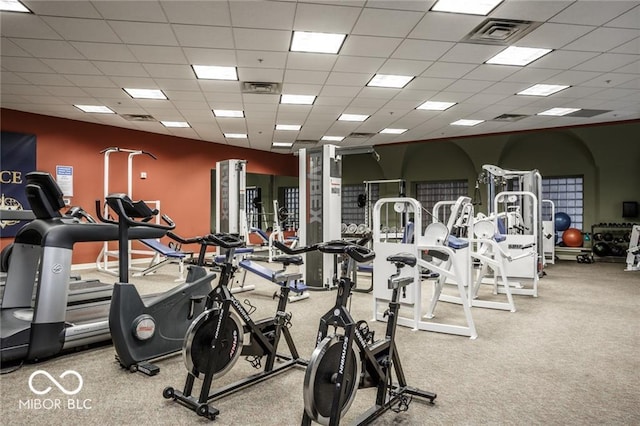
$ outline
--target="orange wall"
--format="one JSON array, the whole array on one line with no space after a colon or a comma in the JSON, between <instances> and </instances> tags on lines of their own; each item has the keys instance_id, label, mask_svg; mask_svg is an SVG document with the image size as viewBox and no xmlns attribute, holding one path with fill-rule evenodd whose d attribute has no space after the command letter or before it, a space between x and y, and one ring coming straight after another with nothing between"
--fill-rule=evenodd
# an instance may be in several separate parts
<instances>
[{"instance_id":1,"label":"orange wall","mask_svg":"<svg viewBox=\"0 0 640 426\"><path fill-rule=\"evenodd\" d=\"M12 110L0 109L1 129L5 131L33 134L37 135L37 169L55 174L56 165L73 166L74 178L74 195L71 200L71 205L80 205L95 217L95 199L103 199L104 156L99 152L109 147L116 147L148 151L156 155L157 161L141 154L133 159L133 199L160 200L162 212L168 214L177 224L175 232L186 237L209 233L210 213L210 176L216 162L234 158L248 160L247 171L253 173L292 176L298 176L297 158L290 154L279 154L121 128L27 113ZM110 157L110 167L109 192L127 192L127 153L113 153ZM73 263L87 263L95 261L102 245L98 243L82 243L75 246ZM10 243L12 239L0 239L2 248ZM147 180L139 179L142 171L147 173Z\"/></svg>"}]
</instances>

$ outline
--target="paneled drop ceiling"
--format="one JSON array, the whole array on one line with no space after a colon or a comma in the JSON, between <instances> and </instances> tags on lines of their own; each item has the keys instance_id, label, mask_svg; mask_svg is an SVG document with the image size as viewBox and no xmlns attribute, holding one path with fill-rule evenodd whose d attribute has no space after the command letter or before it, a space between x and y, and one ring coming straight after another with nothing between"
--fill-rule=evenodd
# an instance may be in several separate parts
<instances>
[{"instance_id":1,"label":"paneled drop ceiling","mask_svg":"<svg viewBox=\"0 0 640 426\"><path fill-rule=\"evenodd\" d=\"M33 13L1 12L1 104L4 108L257 149L286 152L327 142L347 146L371 145L640 119L640 2L608 0L505 0L486 16L431 11L436 0L251 1L247 0L183 1L22 1ZM293 31L347 34L338 54L289 52ZM526 66L494 65L484 63L510 45L552 49L549 53ZM191 65L236 67L238 81L198 80ZM375 74L392 74L415 77L403 88L386 88L366 86ZM534 84L567 85L566 89L547 97L516 95ZM133 100L122 88L160 89L168 100ZM280 94L315 95L313 105L280 104ZM456 104L444 111L415 109L427 101L452 102ZM99 105L108 107L114 114L84 113L73 105ZM213 110L244 110L244 118L214 117ZM574 108L580 110L564 116L537 115L552 108ZM337 120L343 113L369 116L364 122ZM160 121L187 122L187 128L165 127ZM482 120L474 126L451 125L460 120ZM276 124L298 125L300 130L276 130ZM401 134L379 133L387 128L408 130ZM290 148L273 148L273 142L294 143ZM342 141L323 142L325 136L344 137ZM229 133L247 135L239 139L224 137ZM471 34L482 27L482 34Z\"/></svg>"}]
</instances>

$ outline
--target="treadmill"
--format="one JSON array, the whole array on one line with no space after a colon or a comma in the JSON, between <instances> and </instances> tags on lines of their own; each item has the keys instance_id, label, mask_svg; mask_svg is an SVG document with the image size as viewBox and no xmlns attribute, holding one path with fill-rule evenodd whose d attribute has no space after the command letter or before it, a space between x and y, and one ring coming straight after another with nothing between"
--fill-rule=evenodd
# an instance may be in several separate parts
<instances>
[{"instance_id":1,"label":"treadmill","mask_svg":"<svg viewBox=\"0 0 640 426\"><path fill-rule=\"evenodd\" d=\"M64 350L110 339L108 321L109 301L85 303L69 306L69 283L73 245L77 242L118 241L118 226L104 223L84 223L76 218L63 217L58 211L64 207L63 194L50 173L32 172L26 175L26 193L36 218L19 230L14 242L12 258L9 264L4 294L0 311L0 362L24 360L33 361L53 356ZM129 239L161 238L167 231L141 226L131 229ZM33 303L34 285L36 298Z\"/></svg>"},{"instance_id":2,"label":"treadmill","mask_svg":"<svg viewBox=\"0 0 640 426\"><path fill-rule=\"evenodd\" d=\"M82 280L78 275L70 276L68 305L73 305L110 300L113 290L113 285L100 282L101 281L95 279L89 280ZM36 217L32 210L0 210L0 220L23 221L30 221L36 219ZM0 270L0 304L4 296L7 273L5 262L7 260L3 258ZM71 208L65 215L65 217L88 218L89 222L96 222L79 208ZM12 244L4 248L2 254L10 258L13 246ZM34 290L32 298L32 304L34 304L36 295ZM47 217L42 218L47 220Z\"/></svg>"}]
</instances>

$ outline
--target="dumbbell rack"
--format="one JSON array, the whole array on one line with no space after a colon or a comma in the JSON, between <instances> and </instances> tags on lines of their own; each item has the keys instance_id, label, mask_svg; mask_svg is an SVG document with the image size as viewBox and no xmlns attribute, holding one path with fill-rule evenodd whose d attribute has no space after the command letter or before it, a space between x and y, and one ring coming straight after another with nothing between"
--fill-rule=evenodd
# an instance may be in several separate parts
<instances>
[{"instance_id":1,"label":"dumbbell rack","mask_svg":"<svg viewBox=\"0 0 640 426\"><path fill-rule=\"evenodd\" d=\"M600 223L592 225L591 230L591 243L592 253L595 261L600 262L605 262L624 263L626 258L629 242L624 237L631 234L634 223ZM598 243L604 243L608 245L609 249L614 251L603 256L597 255L592 248ZM605 234L610 234L609 238L605 239Z\"/></svg>"}]
</instances>

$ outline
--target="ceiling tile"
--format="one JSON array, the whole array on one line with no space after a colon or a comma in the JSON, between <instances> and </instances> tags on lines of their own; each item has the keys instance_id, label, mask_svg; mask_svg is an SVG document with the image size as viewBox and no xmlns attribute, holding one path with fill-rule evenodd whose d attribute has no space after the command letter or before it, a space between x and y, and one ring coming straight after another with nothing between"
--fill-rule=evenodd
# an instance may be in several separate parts
<instances>
[{"instance_id":1,"label":"ceiling tile","mask_svg":"<svg viewBox=\"0 0 640 426\"><path fill-rule=\"evenodd\" d=\"M252 50L279 51L288 51L291 40L291 31L238 28L233 28L233 32L235 41L235 45L237 49Z\"/></svg>"},{"instance_id":2,"label":"ceiling tile","mask_svg":"<svg viewBox=\"0 0 640 426\"><path fill-rule=\"evenodd\" d=\"M296 9L293 30L302 31L320 32L346 34L350 33L360 13L360 9L358 8L335 5L335 6L312 4L298 4Z\"/></svg>"},{"instance_id":3,"label":"ceiling tile","mask_svg":"<svg viewBox=\"0 0 640 426\"><path fill-rule=\"evenodd\" d=\"M287 70L284 74L284 83L293 83L316 84L324 84L329 74L329 71L321 71L299 70ZM281 81L282 77L278 80L268 80L271 81ZM280 70L281 74L282 76L282 70Z\"/></svg>"},{"instance_id":4,"label":"ceiling tile","mask_svg":"<svg viewBox=\"0 0 640 426\"><path fill-rule=\"evenodd\" d=\"M441 90L453 83L453 82L457 80L452 79L440 78L429 78L417 77L410 82L406 87L407 89L414 90Z\"/></svg>"},{"instance_id":5,"label":"ceiling tile","mask_svg":"<svg viewBox=\"0 0 640 426\"><path fill-rule=\"evenodd\" d=\"M187 79L194 79L194 73L191 67L187 65L161 64L142 64L145 69L150 76L156 78L164 78Z\"/></svg>"},{"instance_id":6,"label":"ceiling tile","mask_svg":"<svg viewBox=\"0 0 640 426\"><path fill-rule=\"evenodd\" d=\"M28 81L23 77L25 75L7 71L0 71L0 80L1 84L28 84Z\"/></svg>"},{"instance_id":7,"label":"ceiling tile","mask_svg":"<svg viewBox=\"0 0 640 426\"><path fill-rule=\"evenodd\" d=\"M81 53L87 59L101 61L114 61L135 62L136 58L126 46L121 44L107 43L81 42L71 42L71 45Z\"/></svg>"},{"instance_id":8,"label":"ceiling tile","mask_svg":"<svg viewBox=\"0 0 640 426\"><path fill-rule=\"evenodd\" d=\"M160 2L165 14L171 22L196 25L207 25L230 26L231 24L228 2L219 1L204 1L200 0L194 1L175 1L162 1Z\"/></svg>"},{"instance_id":9,"label":"ceiling tile","mask_svg":"<svg viewBox=\"0 0 640 426\"><path fill-rule=\"evenodd\" d=\"M534 1L503 1L489 16L496 17L521 20L538 21L546 21L563 10L573 2L573 0L556 0L552 1L540 0Z\"/></svg>"},{"instance_id":10,"label":"ceiling tile","mask_svg":"<svg viewBox=\"0 0 640 426\"><path fill-rule=\"evenodd\" d=\"M102 17L90 2L71 2L67 0L61 1L54 0L40 1L36 1L26 0L28 1L23 1L31 11L38 15L73 17L98 19Z\"/></svg>"},{"instance_id":11,"label":"ceiling tile","mask_svg":"<svg viewBox=\"0 0 640 426\"><path fill-rule=\"evenodd\" d=\"M421 75L433 62L426 61L395 59L389 59L379 68L378 73L411 76Z\"/></svg>"},{"instance_id":12,"label":"ceiling tile","mask_svg":"<svg viewBox=\"0 0 640 426\"><path fill-rule=\"evenodd\" d=\"M251 68L242 68L238 68L238 76L240 81L267 82L279 82L283 81L284 69Z\"/></svg>"},{"instance_id":13,"label":"ceiling tile","mask_svg":"<svg viewBox=\"0 0 640 426\"><path fill-rule=\"evenodd\" d=\"M95 61L91 62L106 76L123 76L144 77L148 77L149 75L145 68L139 63L122 62L100 61Z\"/></svg>"},{"instance_id":14,"label":"ceiling tile","mask_svg":"<svg viewBox=\"0 0 640 426\"><path fill-rule=\"evenodd\" d=\"M176 50L180 52L184 52L186 58L183 62L193 65L204 65L227 66L236 66L237 64L236 58L233 50L221 49L186 48Z\"/></svg>"},{"instance_id":15,"label":"ceiling tile","mask_svg":"<svg viewBox=\"0 0 640 426\"><path fill-rule=\"evenodd\" d=\"M640 36L640 30L623 29L613 28L599 28L565 46L565 49L571 50L605 52L610 49L614 48Z\"/></svg>"},{"instance_id":16,"label":"ceiling tile","mask_svg":"<svg viewBox=\"0 0 640 426\"><path fill-rule=\"evenodd\" d=\"M296 7L295 3L277 2L231 1L229 4L231 16L231 22L234 27L271 29L292 30L293 26L293 21Z\"/></svg>"},{"instance_id":17,"label":"ceiling tile","mask_svg":"<svg viewBox=\"0 0 640 426\"><path fill-rule=\"evenodd\" d=\"M551 22L568 23L584 25L601 25L613 19L626 12L636 5L635 2L625 1L576 1L556 15L550 19Z\"/></svg>"},{"instance_id":18,"label":"ceiling tile","mask_svg":"<svg viewBox=\"0 0 640 426\"><path fill-rule=\"evenodd\" d=\"M537 83L544 80L549 78L559 73L561 71L556 69L538 68L525 67L519 70L512 74L505 77L503 81L519 82L528 83Z\"/></svg>"},{"instance_id":19,"label":"ceiling tile","mask_svg":"<svg viewBox=\"0 0 640 426\"><path fill-rule=\"evenodd\" d=\"M631 28L640 29L640 4L634 8L612 20L603 25L609 27L627 28Z\"/></svg>"},{"instance_id":20,"label":"ceiling tile","mask_svg":"<svg viewBox=\"0 0 640 426\"><path fill-rule=\"evenodd\" d=\"M183 50L178 47L162 46L130 45L128 47L134 55L140 62L153 63L162 63L185 64L187 63L185 56L183 54ZM184 49L185 53L189 49Z\"/></svg>"},{"instance_id":21,"label":"ceiling tile","mask_svg":"<svg viewBox=\"0 0 640 426\"><path fill-rule=\"evenodd\" d=\"M441 57L445 53L454 46L454 43L438 41L414 40L409 40L409 39L402 42L401 44L392 55L393 58L403 59L426 60L434 61Z\"/></svg>"},{"instance_id":22,"label":"ceiling tile","mask_svg":"<svg viewBox=\"0 0 640 426\"><path fill-rule=\"evenodd\" d=\"M381 58L360 57L354 56L348 56L341 55L337 59L333 68L333 71L344 72L365 72L373 74L381 67L385 60Z\"/></svg>"},{"instance_id":23,"label":"ceiling tile","mask_svg":"<svg viewBox=\"0 0 640 426\"><path fill-rule=\"evenodd\" d=\"M516 42L517 45L523 47L549 48L554 49L562 48L573 41L597 28L593 26L564 24L545 23L540 26Z\"/></svg>"},{"instance_id":24,"label":"ceiling tile","mask_svg":"<svg viewBox=\"0 0 640 426\"><path fill-rule=\"evenodd\" d=\"M424 39L456 42L460 40L469 33L485 19L485 17L471 15L467 15L448 13L431 12L426 14L411 32L408 38L417 39Z\"/></svg>"},{"instance_id":25,"label":"ceiling tile","mask_svg":"<svg viewBox=\"0 0 640 426\"><path fill-rule=\"evenodd\" d=\"M365 74L359 73L332 72L331 72L325 84L334 85L355 86L359 86L363 87L373 76L372 74L368 73Z\"/></svg>"},{"instance_id":26,"label":"ceiling tile","mask_svg":"<svg viewBox=\"0 0 640 426\"><path fill-rule=\"evenodd\" d=\"M14 42L23 49L33 56L44 58L69 59L84 59L82 55L69 43L65 41L53 40L29 39L15 39Z\"/></svg>"},{"instance_id":27,"label":"ceiling tile","mask_svg":"<svg viewBox=\"0 0 640 426\"><path fill-rule=\"evenodd\" d=\"M285 94L315 95L317 96L322 88L322 85L287 83L285 82L282 87L282 93ZM295 105L294 107L306 108L308 105ZM290 104L286 104L287 108Z\"/></svg>"},{"instance_id":28,"label":"ceiling tile","mask_svg":"<svg viewBox=\"0 0 640 426\"><path fill-rule=\"evenodd\" d=\"M636 54L640 53L640 37L614 48L609 52L613 53L617 53Z\"/></svg>"},{"instance_id":29,"label":"ceiling tile","mask_svg":"<svg viewBox=\"0 0 640 426\"><path fill-rule=\"evenodd\" d=\"M419 76L424 77L430 77L453 78L458 78L462 77L472 70L478 66L474 64L451 63L447 62L435 62L425 71Z\"/></svg>"},{"instance_id":30,"label":"ceiling tile","mask_svg":"<svg viewBox=\"0 0 640 426\"><path fill-rule=\"evenodd\" d=\"M355 97L349 105L347 109L352 112L361 108L366 108L374 111L378 109L384 105L388 101L385 99L375 98L371 98Z\"/></svg>"},{"instance_id":31,"label":"ceiling tile","mask_svg":"<svg viewBox=\"0 0 640 426\"><path fill-rule=\"evenodd\" d=\"M18 56L27 57L31 55L25 51L12 41L10 39L3 37L1 40L1 45L0 50L3 56Z\"/></svg>"},{"instance_id":32,"label":"ceiling tile","mask_svg":"<svg viewBox=\"0 0 640 426\"><path fill-rule=\"evenodd\" d=\"M141 44L155 46L177 46L178 42L170 24L140 22L108 21L109 26L117 33L119 37L124 43L133 44Z\"/></svg>"},{"instance_id":33,"label":"ceiling tile","mask_svg":"<svg viewBox=\"0 0 640 426\"><path fill-rule=\"evenodd\" d=\"M110 79L106 77L99 75L82 75L73 74L64 76L77 86L82 87L117 87L116 83L115 83Z\"/></svg>"},{"instance_id":34,"label":"ceiling tile","mask_svg":"<svg viewBox=\"0 0 640 426\"><path fill-rule=\"evenodd\" d=\"M540 81L541 82L552 84L570 85L572 86L577 85L590 80L597 77L600 73L593 72L574 70L569 70L558 73L552 76L547 79Z\"/></svg>"},{"instance_id":35,"label":"ceiling tile","mask_svg":"<svg viewBox=\"0 0 640 426\"><path fill-rule=\"evenodd\" d=\"M230 49L234 47L232 28L226 27L203 26L189 25L179 25L175 24L171 26L180 45L184 47L222 48Z\"/></svg>"},{"instance_id":36,"label":"ceiling tile","mask_svg":"<svg viewBox=\"0 0 640 426\"><path fill-rule=\"evenodd\" d=\"M399 38L383 37L369 36L349 35L346 40L341 50L342 55L377 57L385 58L391 55L404 39Z\"/></svg>"},{"instance_id":37,"label":"ceiling tile","mask_svg":"<svg viewBox=\"0 0 640 426\"><path fill-rule=\"evenodd\" d=\"M307 53L291 52L288 55L288 59L286 65L288 69L294 69L326 71L330 71L333 67L338 57L337 55Z\"/></svg>"},{"instance_id":38,"label":"ceiling tile","mask_svg":"<svg viewBox=\"0 0 640 426\"><path fill-rule=\"evenodd\" d=\"M124 2L110 1L94 1L92 3L104 19L113 20L138 21L159 22L167 22L165 15L159 3L156 1L129 0Z\"/></svg>"},{"instance_id":39,"label":"ceiling tile","mask_svg":"<svg viewBox=\"0 0 640 426\"><path fill-rule=\"evenodd\" d=\"M619 73L625 73L640 74L640 61L636 61L634 62L629 64L622 67L616 69L615 71Z\"/></svg>"},{"instance_id":40,"label":"ceiling tile","mask_svg":"<svg viewBox=\"0 0 640 426\"><path fill-rule=\"evenodd\" d=\"M58 73L77 74L91 75L94 74L101 74L100 70L95 67L90 61L80 60L51 59L43 59L42 61Z\"/></svg>"},{"instance_id":41,"label":"ceiling tile","mask_svg":"<svg viewBox=\"0 0 640 426\"><path fill-rule=\"evenodd\" d=\"M90 19L81 19L61 17L43 17L43 20L61 36L68 41L86 41L112 43L118 43L122 41L105 21ZM50 38L40 36L37 38ZM6 33L3 27L2 32Z\"/></svg>"},{"instance_id":42,"label":"ceiling tile","mask_svg":"<svg viewBox=\"0 0 640 426\"><path fill-rule=\"evenodd\" d=\"M365 8L362 12L352 32L353 34L362 35L373 35L393 37L406 37L414 27L424 14L420 12L402 11L398 11L381 9Z\"/></svg>"},{"instance_id":43,"label":"ceiling tile","mask_svg":"<svg viewBox=\"0 0 640 426\"><path fill-rule=\"evenodd\" d=\"M477 80L500 81L522 69L520 67L500 65L484 64L477 67L465 75L463 79Z\"/></svg>"},{"instance_id":44,"label":"ceiling tile","mask_svg":"<svg viewBox=\"0 0 640 426\"><path fill-rule=\"evenodd\" d=\"M477 64L483 63L499 52L504 50L504 46L498 46L482 45L466 43L458 43L454 46L440 58L441 61L448 62L472 63Z\"/></svg>"},{"instance_id":45,"label":"ceiling tile","mask_svg":"<svg viewBox=\"0 0 640 426\"><path fill-rule=\"evenodd\" d=\"M32 14L18 13L0 13L0 25L2 32L2 37L20 37L38 39L61 39L60 35L55 32L56 28L52 28L48 25L49 21L43 19L38 16Z\"/></svg>"},{"instance_id":46,"label":"ceiling tile","mask_svg":"<svg viewBox=\"0 0 640 426\"><path fill-rule=\"evenodd\" d=\"M548 54L529 65L529 67L536 68L566 69L569 69L596 56L598 53L590 52L582 52L562 50L558 50Z\"/></svg>"},{"instance_id":47,"label":"ceiling tile","mask_svg":"<svg viewBox=\"0 0 640 426\"><path fill-rule=\"evenodd\" d=\"M580 70L605 72L612 71L629 64L633 62L637 59L638 55L613 54L605 53L594 58L584 62L574 67L573 69Z\"/></svg>"},{"instance_id":48,"label":"ceiling tile","mask_svg":"<svg viewBox=\"0 0 640 426\"><path fill-rule=\"evenodd\" d=\"M49 73L22 73L22 78L32 84L38 85L49 86L63 86L67 88L74 85L72 83L61 75L57 74ZM2 81L3 85L6 82Z\"/></svg>"},{"instance_id":49,"label":"ceiling tile","mask_svg":"<svg viewBox=\"0 0 640 426\"><path fill-rule=\"evenodd\" d=\"M41 61L37 59L33 58L19 57L2 57L2 68L5 70L17 72L41 72L45 73L50 72L54 72L54 70Z\"/></svg>"},{"instance_id":50,"label":"ceiling tile","mask_svg":"<svg viewBox=\"0 0 640 426\"><path fill-rule=\"evenodd\" d=\"M598 87L606 88L609 87L616 87L628 82L633 81L637 79L637 75L632 74L614 73L606 73L600 75L592 80L586 81L582 83L583 86Z\"/></svg>"},{"instance_id":51,"label":"ceiling tile","mask_svg":"<svg viewBox=\"0 0 640 426\"><path fill-rule=\"evenodd\" d=\"M356 96L364 88L361 86L340 86L327 84L323 86L323 88L320 94L321 96L325 96L352 97Z\"/></svg>"}]
</instances>

